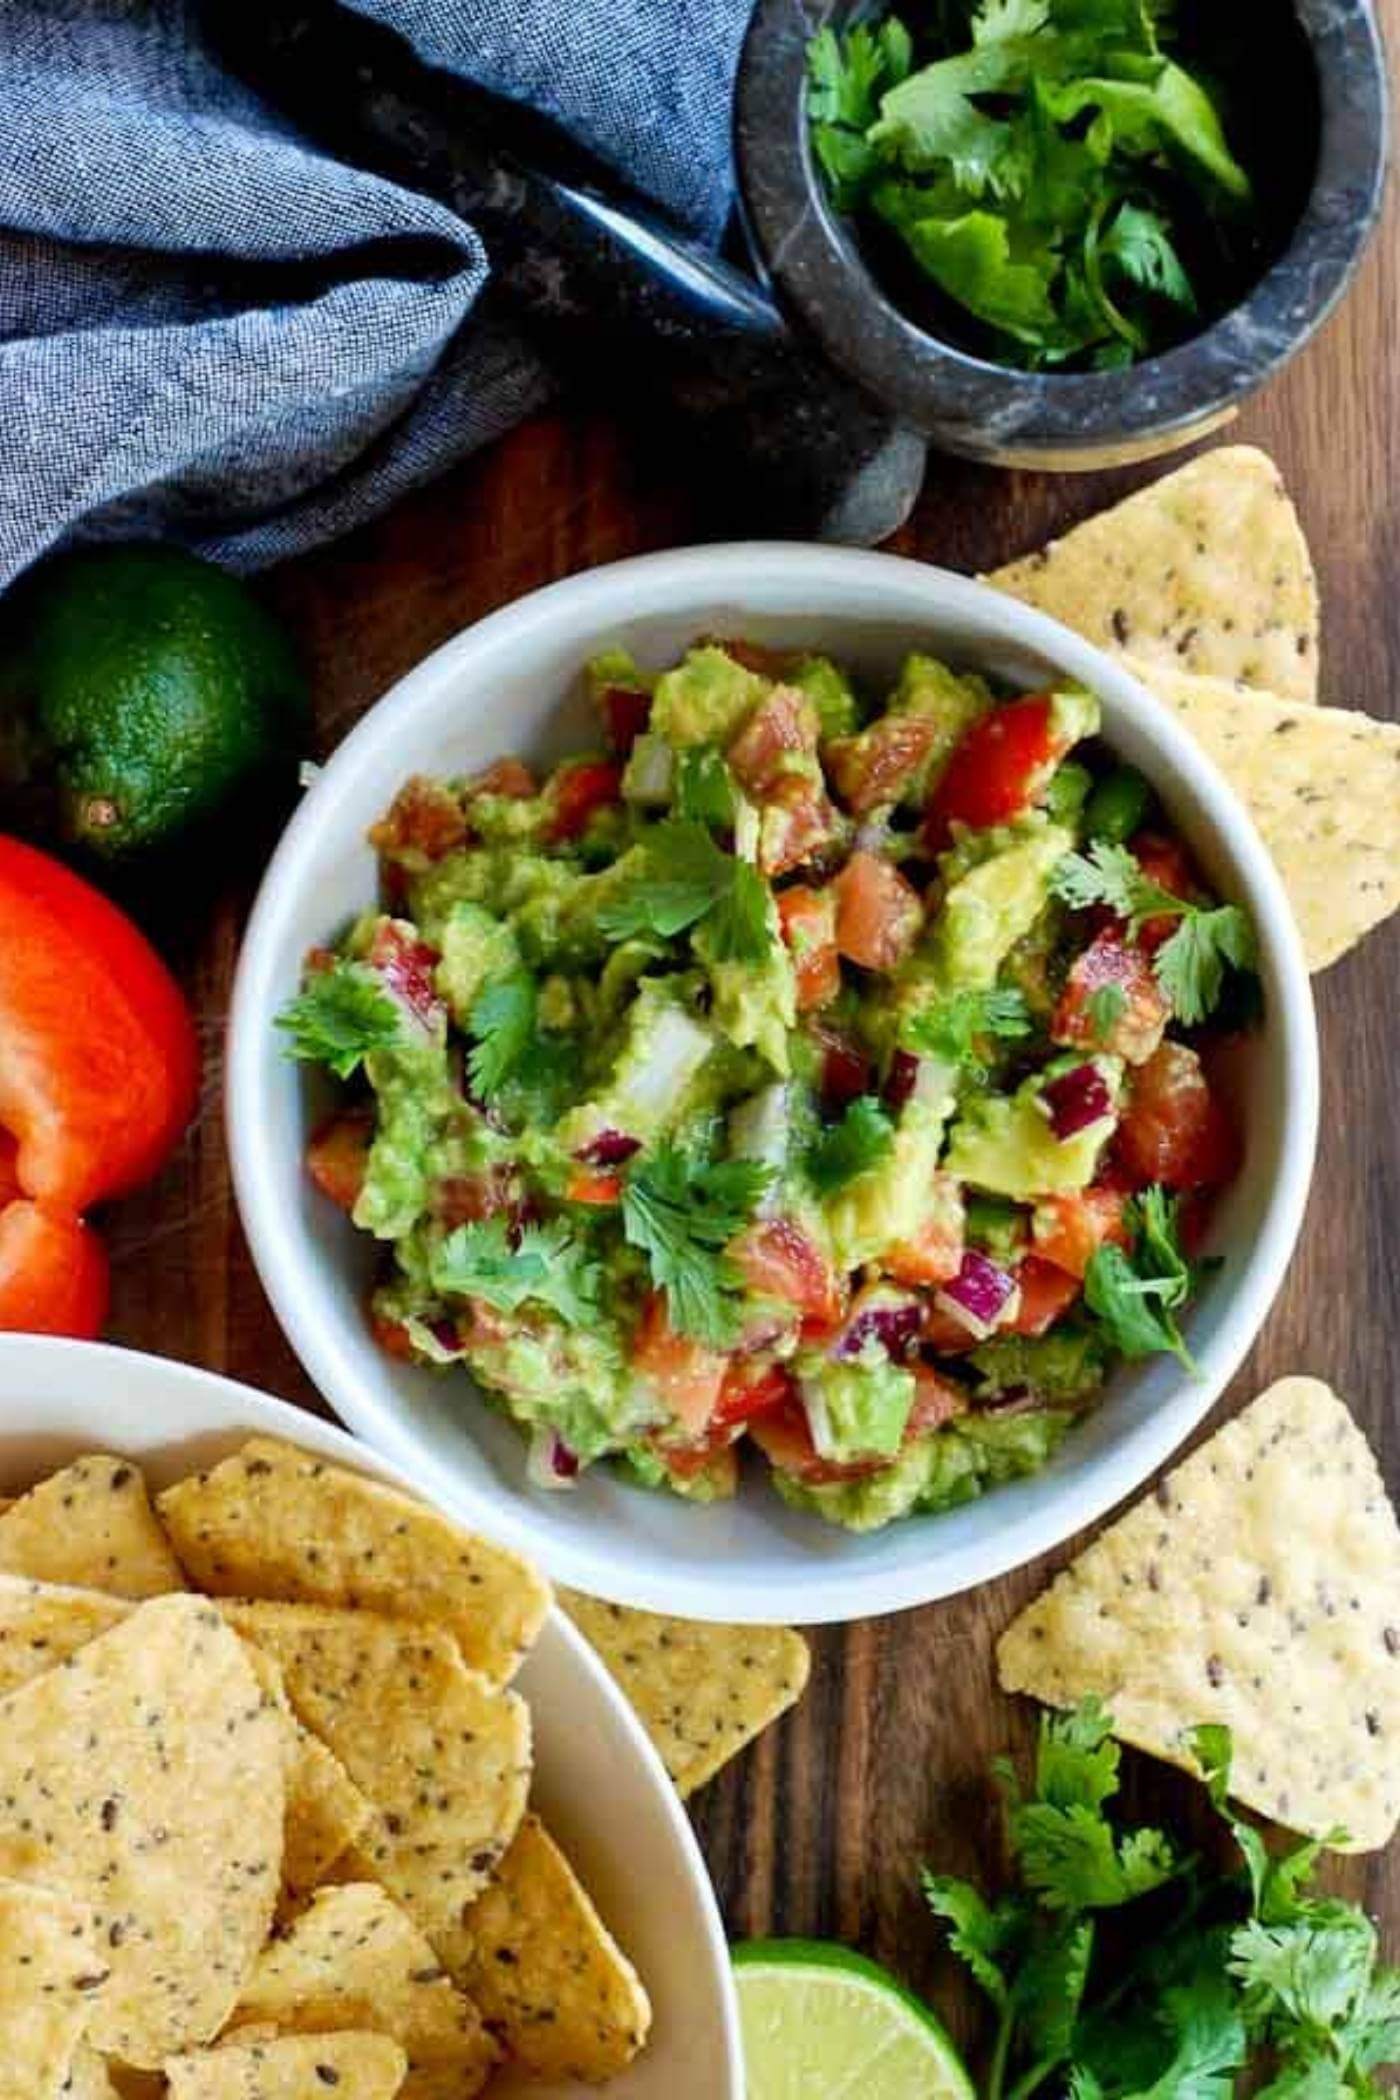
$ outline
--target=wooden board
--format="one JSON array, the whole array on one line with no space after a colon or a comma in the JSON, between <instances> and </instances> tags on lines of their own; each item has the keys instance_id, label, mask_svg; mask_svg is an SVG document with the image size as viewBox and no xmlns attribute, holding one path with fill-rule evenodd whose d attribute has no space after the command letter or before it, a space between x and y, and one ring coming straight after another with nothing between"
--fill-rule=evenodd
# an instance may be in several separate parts
<instances>
[{"instance_id":1,"label":"wooden board","mask_svg":"<svg viewBox=\"0 0 1400 2100\"><path fill-rule=\"evenodd\" d=\"M943 1606L819 1634L813 1685L800 1711L694 1802L694 1814L732 1932L827 1934L861 1946L931 1993L965 2037L977 2022L917 1896L920 1862L966 1872L994 1854L995 1806L984 1779L991 1754L1028 1745L1033 1715L994 1690L992 1637L1046 1576L1050 1562ZM563 410L538 418L480 460L447 476L352 538L281 570L266 587L300 639L314 682L322 754L402 672L469 621L551 579L636 552L685 542L697 530L683 492L667 484L666 461L593 413ZM1267 1327L1221 1412L1288 1370L1324 1374L1350 1398L1400 1492L1400 1265L1394 1248L1400 1207L1399 921L1318 982L1324 1077L1322 1138L1315 1192L1297 1258ZM1323 580L1327 698L1400 716L1400 214L1395 201L1353 297L1307 354L1239 419L1235 432L1272 450L1299 502ZM230 1197L219 1105L223 1023L237 942L258 869L228 841L237 872L189 905L176 939L201 1017L206 1055L205 1110L198 1128L159 1185L122 1206L112 1219L118 1339L228 1373L309 1406L317 1399L281 1337L249 1263ZM937 460L916 516L895 551L966 570L993 566L1151 477L1152 468L1079 478L1009 475ZM1381 1917L1393 1959L1400 1956L1400 1850L1338 1871L1337 1881ZM1130 1779L1137 1806L1185 1802L1187 1786L1138 1761ZM1388 0L1391 34L1400 43L1400 0Z\"/></svg>"}]
</instances>

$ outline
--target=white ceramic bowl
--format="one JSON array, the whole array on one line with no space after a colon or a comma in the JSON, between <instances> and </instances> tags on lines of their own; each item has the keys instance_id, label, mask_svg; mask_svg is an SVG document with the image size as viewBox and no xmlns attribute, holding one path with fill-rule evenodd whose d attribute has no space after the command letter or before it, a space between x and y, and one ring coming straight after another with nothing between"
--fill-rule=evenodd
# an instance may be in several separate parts
<instances>
[{"instance_id":1,"label":"white ceramic bowl","mask_svg":"<svg viewBox=\"0 0 1400 2100\"><path fill-rule=\"evenodd\" d=\"M656 2020L650 2044L626 2074L605 2088L612 2100L742 2100L743 2080L733 1988L720 1916L694 1835L659 1760L629 1707L589 1648L561 1613L555 1610L516 1681L532 1710L536 1763L533 1798L569 1853L603 1914L634 1958L652 1996ZM138 1461L156 1487L224 1456L251 1434L276 1435L378 1477L411 1484L353 1439L325 1422L225 1379L180 1364L110 1347L19 1336L0 1337L0 1492L15 1492L84 1450L110 1451ZM528 2093L536 2100L581 2100L597 2088L520 2082L503 2076L490 2091Z\"/></svg>"},{"instance_id":2,"label":"white ceramic bowl","mask_svg":"<svg viewBox=\"0 0 1400 2100\"><path fill-rule=\"evenodd\" d=\"M991 1578L1057 1544L1131 1492L1193 1428L1232 1375L1274 1298L1299 1230L1312 1165L1317 1117L1317 1047L1309 983L1293 920L1274 868L1233 794L1187 733L1124 669L1054 622L975 582L888 555L758 543L657 554L594 571L544 589L460 634L402 680L341 745L298 809L269 867L246 937L232 1007L227 1113L237 1194L256 1263L281 1321L312 1377L345 1418L446 1507L532 1553L560 1579L606 1598L700 1617L828 1622L916 1605ZM1107 738L1148 776L1217 890L1249 907L1259 934L1267 1015L1239 1089L1247 1165L1219 1211L1215 1242L1227 1260L1188 1319L1198 1379L1164 1357L1118 1373L1102 1405L1041 1474L958 1510L857 1539L787 1509L759 1477L732 1503L703 1509L623 1485L597 1470L568 1495L532 1490L515 1431L475 1403L465 1374L439 1375L393 1362L370 1341L361 1305L373 1249L312 1187L300 1164L316 1087L283 1056L273 1017L297 986L302 957L375 896L375 862L363 836L403 778L416 771L464 773L508 752L548 759L596 742L578 673L592 651L619 642L658 667L706 632L828 651L868 674L887 677L914 646L1036 686L1057 673L1081 680L1100 696Z\"/></svg>"}]
</instances>

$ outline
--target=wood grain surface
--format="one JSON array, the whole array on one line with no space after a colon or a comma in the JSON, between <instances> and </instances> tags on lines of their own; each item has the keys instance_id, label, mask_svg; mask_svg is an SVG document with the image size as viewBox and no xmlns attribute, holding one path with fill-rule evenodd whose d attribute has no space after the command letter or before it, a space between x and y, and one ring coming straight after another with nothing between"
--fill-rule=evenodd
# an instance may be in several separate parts
<instances>
[{"instance_id":1,"label":"wood grain surface","mask_svg":"<svg viewBox=\"0 0 1400 2100\"><path fill-rule=\"evenodd\" d=\"M1029 1745L1034 1713L994 1687L993 1638L1068 1550L952 1603L816 1634L813 1682L801 1709L693 1802L695 1821L733 1933L789 1932L840 1937L891 1963L934 1998L966 2039L979 2025L916 1893L920 1862L971 1872L995 1843L996 1811L984 1777L991 1754ZM296 632L312 674L322 755L402 672L465 624L546 582L586 567L694 538L697 518L657 450L579 404L540 416L483 457L404 502L380 522L267 578L265 590ZM1218 1411L1223 1416L1283 1372L1307 1371L1329 1378L1348 1399L1379 1450L1393 1492L1400 1491L1400 1271L1395 1223L1400 1216L1400 920L1317 981L1324 1075L1321 1145L1311 1206L1295 1263L1256 1348ZM1271 450L1299 502L1324 590L1324 699L1394 716L1400 705L1400 215L1395 196L1353 295L1313 346L1241 416L1234 433ZM314 1408L321 1404L281 1336L248 1259L230 1193L219 1107L223 1033L230 977L260 858L234 835L216 845L227 874L165 914L203 1029L207 1073L202 1120L162 1182L113 1214L117 1339L227 1373ZM1077 478L1008 474L935 459L917 515L892 545L903 554L967 570L994 566L1150 478L1153 468ZM1400 1848L1336 1869L1335 1880L1380 1916L1392 1957L1400 1959ZM1135 1807L1190 1809L1190 1785L1134 1759L1128 1783ZM1393 42L1400 49L1400 0L1385 0Z\"/></svg>"}]
</instances>

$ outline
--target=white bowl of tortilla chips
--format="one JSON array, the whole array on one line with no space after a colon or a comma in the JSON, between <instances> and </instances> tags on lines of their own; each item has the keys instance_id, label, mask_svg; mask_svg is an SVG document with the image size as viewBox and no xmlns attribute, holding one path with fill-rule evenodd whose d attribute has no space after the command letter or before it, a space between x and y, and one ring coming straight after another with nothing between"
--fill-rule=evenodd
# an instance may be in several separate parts
<instances>
[{"instance_id":1,"label":"white bowl of tortilla chips","mask_svg":"<svg viewBox=\"0 0 1400 2100\"><path fill-rule=\"evenodd\" d=\"M233 2100L253 2090L354 2100L464 2100L522 2089L561 2100L601 2082L621 2100L738 2100L743 2085L725 1942L703 1862L671 1785L627 1704L532 1569L399 1491L392 1474L342 1432L222 1378L112 1348L0 1338L0 1492L0 1590L0 2051L47 2092L114 2100L105 2058L147 2074L165 2067L173 2100Z\"/></svg>"},{"instance_id":2,"label":"white bowl of tortilla chips","mask_svg":"<svg viewBox=\"0 0 1400 2100\"><path fill-rule=\"evenodd\" d=\"M258 1268L285 1329L319 1387L353 1426L412 1475L442 1506L536 1556L561 1582L619 1602L701 1619L818 1623L915 1606L987 1580L1050 1549L1133 1491L1197 1425L1241 1361L1279 1286L1302 1220L1319 1112L1315 1020L1299 935L1275 866L1237 798L1200 746L1130 669L1036 610L982 584L908 561L845 549L757 544L684 550L626 562L561 582L485 619L430 656L356 727L319 776L276 851L250 925L233 1002L227 1118L238 1198ZM1267 1018L1246 1049L1237 1094L1247 1162L1219 1210L1210 1248L1224 1259L1187 1321L1197 1376L1164 1356L1119 1370L1100 1405L1042 1472L945 1514L912 1517L872 1535L847 1536L787 1507L756 1477L729 1503L700 1507L632 1488L594 1468L570 1494L542 1494L527 1478L524 1444L511 1425L480 1405L464 1373L438 1374L392 1360L373 1343L363 1309L375 1248L313 1189L301 1162L316 1112L313 1088L284 1055L274 1016L296 989L304 955L375 898L377 865L364 835L400 782L415 772L468 774L508 751L543 759L584 746L591 735L581 667L602 646L625 645L646 665L663 665L703 634L744 635L763 645L826 651L871 679L891 678L904 654L919 648L1028 688L1071 677L1099 695L1107 741L1148 776L1218 895L1246 906L1257 929Z\"/></svg>"}]
</instances>

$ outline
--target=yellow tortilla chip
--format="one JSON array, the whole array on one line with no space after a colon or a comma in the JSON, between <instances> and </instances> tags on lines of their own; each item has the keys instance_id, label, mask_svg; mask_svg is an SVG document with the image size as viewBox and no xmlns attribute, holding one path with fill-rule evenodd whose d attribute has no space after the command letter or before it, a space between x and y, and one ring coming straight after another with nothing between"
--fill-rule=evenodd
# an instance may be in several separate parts
<instances>
[{"instance_id":1,"label":"yellow tortilla chip","mask_svg":"<svg viewBox=\"0 0 1400 2100\"><path fill-rule=\"evenodd\" d=\"M96 1945L91 1911L84 1905L16 1882L0 1881L0 2092L42 2100L58 2094L69 2073L74 2054L109 1972Z\"/></svg>"},{"instance_id":2,"label":"yellow tortilla chip","mask_svg":"<svg viewBox=\"0 0 1400 2100\"><path fill-rule=\"evenodd\" d=\"M66 2079L59 2089L58 2100L119 2100L118 2088L114 2084L103 2059L81 2042L75 2053Z\"/></svg>"},{"instance_id":3,"label":"yellow tortilla chip","mask_svg":"<svg viewBox=\"0 0 1400 2100\"><path fill-rule=\"evenodd\" d=\"M132 1462L100 1453L83 1457L37 1485L0 1515L0 1571L51 1583L81 1587L135 1600L185 1589L184 1575L152 1510L142 1473Z\"/></svg>"},{"instance_id":4,"label":"yellow tortilla chip","mask_svg":"<svg viewBox=\"0 0 1400 2100\"><path fill-rule=\"evenodd\" d=\"M263 1952L234 2014L233 2033L248 2025L301 2034L364 2029L389 2036L402 2045L409 2065L402 2100L423 2100L423 2095L440 2091L468 2100L482 2088L501 2053L484 2028L476 2008L450 1981L427 1939L378 1884L348 1884L321 1891L302 1915Z\"/></svg>"},{"instance_id":5,"label":"yellow tortilla chip","mask_svg":"<svg viewBox=\"0 0 1400 2100\"><path fill-rule=\"evenodd\" d=\"M283 1814L283 1725L250 1671L241 1645L203 1598L175 1596L150 1601L56 1668L0 1700L0 1873L92 1907L97 1945L112 1974L92 2012L88 2038L94 2047L149 2070L166 2055L212 2037L226 2019L267 1935L279 1880Z\"/></svg>"},{"instance_id":6,"label":"yellow tortilla chip","mask_svg":"<svg viewBox=\"0 0 1400 2100\"><path fill-rule=\"evenodd\" d=\"M129 1603L90 1591L35 1582L22 1577L0 1574L0 1696L63 1662L91 1640L120 1623L135 1608Z\"/></svg>"},{"instance_id":7,"label":"yellow tortilla chip","mask_svg":"<svg viewBox=\"0 0 1400 2100\"><path fill-rule=\"evenodd\" d=\"M1174 712L1224 773L1246 806L1277 866L1298 922L1310 968L1325 969L1400 905L1400 725L1349 710L1315 708L1131 660L1127 667Z\"/></svg>"},{"instance_id":8,"label":"yellow tortilla chip","mask_svg":"<svg viewBox=\"0 0 1400 2100\"><path fill-rule=\"evenodd\" d=\"M594 1648L635 1710L683 1798L701 1786L798 1700L807 1682L811 1661L806 1641L791 1628L695 1623L610 1604L569 1592L559 1601Z\"/></svg>"},{"instance_id":9,"label":"yellow tortilla chip","mask_svg":"<svg viewBox=\"0 0 1400 2100\"><path fill-rule=\"evenodd\" d=\"M549 1587L526 1561L465 1532L428 1507L399 1492L275 1440L258 1438L212 1471L177 1484L158 1498L161 1516L193 1580L211 1595L361 1608L416 1622L440 1622L455 1635L467 1664L505 1682L536 1638L550 1605Z\"/></svg>"},{"instance_id":10,"label":"yellow tortilla chip","mask_svg":"<svg viewBox=\"0 0 1400 2100\"><path fill-rule=\"evenodd\" d=\"M1256 448L1237 446L1208 451L1029 556L993 572L986 581L1044 611L1111 652L1129 652L1140 661L1261 688L1303 704L1316 701L1318 673L1318 593L1312 562L1297 516L1273 461Z\"/></svg>"},{"instance_id":11,"label":"yellow tortilla chip","mask_svg":"<svg viewBox=\"0 0 1400 2100\"><path fill-rule=\"evenodd\" d=\"M477 2002L488 2025L504 2040L510 2057L534 2077L602 2082L619 2074L643 2046L651 2023L651 2003L632 1965L615 1942L562 1853L533 1814L525 1819L490 1888L468 1912L441 1951L451 1972Z\"/></svg>"},{"instance_id":12,"label":"yellow tortilla chip","mask_svg":"<svg viewBox=\"0 0 1400 2100\"><path fill-rule=\"evenodd\" d=\"M452 1636L440 1627L419 1627L373 1614L303 1605L257 1602L222 1606L232 1625L278 1661L297 1718L328 1745L377 1812L373 1830L351 1854L403 1904L431 1940L480 1891L515 1833L524 1810L530 1779L530 1721L523 1700L465 1666Z\"/></svg>"},{"instance_id":13,"label":"yellow tortilla chip","mask_svg":"<svg viewBox=\"0 0 1400 2100\"><path fill-rule=\"evenodd\" d=\"M350 1850L367 1839L375 1822L375 1810L331 1750L314 1735L294 1723L294 1752L288 1769L280 1915L286 1919L321 1885Z\"/></svg>"},{"instance_id":14,"label":"yellow tortilla chip","mask_svg":"<svg viewBox=\"0 0 1400 2100\"><path fill-rule=\"evenodd\" d=\"M1344 1404L1320 1381L1297 1376L1279 1382L1189 1458L1083 1554L1003 1635L998 1651L1002 1685L1064 1707L1095 1693L1113 1714L1115 1733L1143 1750L1194 1770L1184 1733L1202 1723L1224 1723L1235 1739L1232 1790L1241 1801L1295 1830L1317 1837L1345 1828L1349 1850L1384 1846L1400 1818L1400 1529L1373 1456Z\"/></svg>"},{"instance_id":15,"label":"yellow tortilla chip","mask_svg":"<svg viewBox=\"0 0 1400 2100\"><path fill-rule=\"evenodd\" d=\"M169 2059L165 2066L171 2100L324 2100L332 2088L337 2100L392 2100L402 2087L405 2065L403 2052L392 2040L367 2032L304 2038L277 2038L244 2046L224 2045L208 2052Z\"/></svg>"}]
</instances>

